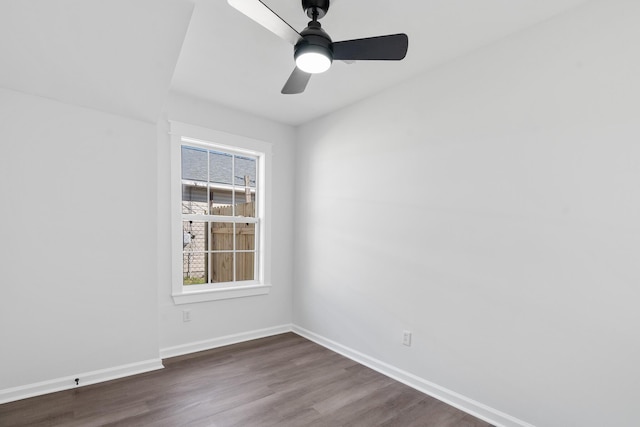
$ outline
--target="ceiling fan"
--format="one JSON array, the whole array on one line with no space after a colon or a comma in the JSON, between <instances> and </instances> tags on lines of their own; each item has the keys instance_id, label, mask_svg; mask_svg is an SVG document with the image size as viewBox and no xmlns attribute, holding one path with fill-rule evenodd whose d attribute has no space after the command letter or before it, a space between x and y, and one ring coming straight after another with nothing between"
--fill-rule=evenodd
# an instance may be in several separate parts
<instances>
[{"instance_id":1,"label":"ceiling fan","mask_svg":"<svg viewBox=\"0 0 640 427\"><path fill-rule=\"evenodd\" d=\"M304 91L312 74L321 73L329 69L333 60L340 60L348 62L359 60L402 60L406 55L408 47L408 37L404 33L334 42L322 28L318 20L325 16L329 8L330 0L302 0L302 6L307 15L311 20L303 31L299 33L272 10L262 0L228 0L229 4L242 13L278 36L294 45L294 55L296 66L280 93L287 94L298 94Z\"/></svg>"}]
</instances>

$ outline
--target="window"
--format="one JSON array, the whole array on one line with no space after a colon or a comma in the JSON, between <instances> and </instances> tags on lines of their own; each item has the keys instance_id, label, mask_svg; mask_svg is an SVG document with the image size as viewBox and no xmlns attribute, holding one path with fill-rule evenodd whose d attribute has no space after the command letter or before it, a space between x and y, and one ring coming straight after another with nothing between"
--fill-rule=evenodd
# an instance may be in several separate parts
<instances>
[{"instance_id":1,"label":"window","mask_svg":"<svg viewBox=\"0 0 640 427\"><path fill-rule=\"evenodd\" d=\"M266 202L270 144L263 142L179 123L172 121L172 190L173 230L172 234L173 256L173 298L177 304L266 294L269 290L268 275L269 271L266 240L267 218L265 206Z\"/></svg>"}]
</instances>

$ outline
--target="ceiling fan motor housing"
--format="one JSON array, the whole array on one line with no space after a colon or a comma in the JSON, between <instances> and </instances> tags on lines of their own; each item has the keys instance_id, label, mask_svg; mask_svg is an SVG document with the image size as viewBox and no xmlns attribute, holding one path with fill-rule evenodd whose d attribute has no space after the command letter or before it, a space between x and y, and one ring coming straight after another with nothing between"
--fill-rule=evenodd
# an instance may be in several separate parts
<instances>
[{"instance_id":1,"label":"ceiling fan motor housing","mask_svg":"<svg viewBox=\"0 0 640 427\"><path fill-rule=\"evenodd\" d=\"M331 61L333 61L333 56L332 41L328 34L322 29L319 22L315 21L310 21L307 28L300 33L302 37L298 43L294 46L294 57L296 60L301 53L315 52L320 53L327 57Z\"/></svg>"},{"instance_id":2,"label":"ceiling fan motor housing","mask_svg":"<svg viewBox=\"0 0 640 427\"><path fill-rule=\"evenodd\" d=\"M330 0L302 0L302 5L303 9L309 18L313 19L319 19L323 18L326 14L329 8ZM314 18L314 10L318 15Z\"/></svg>"}]
</instances>

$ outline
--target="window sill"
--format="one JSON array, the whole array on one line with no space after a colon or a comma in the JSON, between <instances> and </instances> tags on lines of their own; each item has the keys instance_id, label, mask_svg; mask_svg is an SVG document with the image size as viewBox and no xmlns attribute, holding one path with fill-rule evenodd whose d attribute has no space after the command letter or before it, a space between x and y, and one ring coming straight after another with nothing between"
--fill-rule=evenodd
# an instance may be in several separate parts
<instances>
[{"instance_id":1,"label":"window sill","mask_svg":"<svg viewBox=\"0 0 640 427\"><path fill-rule=\"evenodd\" d=\"M175 304L177 305L201 302L247 297L268 294L270 291L271 285L251 285L247 286L237 286L224 288L203 290L199 291L188 291L180 293L174 293L172 296Z\"/></svg>"}]
</instances>

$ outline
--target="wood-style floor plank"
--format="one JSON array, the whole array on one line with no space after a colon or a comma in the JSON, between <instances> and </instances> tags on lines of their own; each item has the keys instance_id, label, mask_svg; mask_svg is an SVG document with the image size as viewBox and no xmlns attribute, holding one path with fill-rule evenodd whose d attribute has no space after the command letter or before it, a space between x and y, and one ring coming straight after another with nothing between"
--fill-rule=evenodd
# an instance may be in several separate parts
<instances>
[{"instance_id":1,"label":"wood-style floor plank","mask_svg":"<svg viewBox=\"0 0 640 427\"><path fill-rule=\"evenodd\" d=\"M388 427L422 426L437 427L491 427L482 421L292 333L280 335L164 360L165 369L144 374L0 405L0 426L68 426L73 427L118 426L269 427L383 426Z\"/></svg>"}]
</instances>

